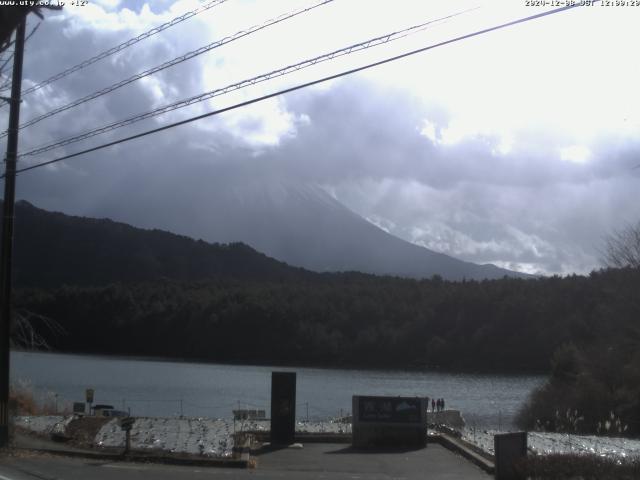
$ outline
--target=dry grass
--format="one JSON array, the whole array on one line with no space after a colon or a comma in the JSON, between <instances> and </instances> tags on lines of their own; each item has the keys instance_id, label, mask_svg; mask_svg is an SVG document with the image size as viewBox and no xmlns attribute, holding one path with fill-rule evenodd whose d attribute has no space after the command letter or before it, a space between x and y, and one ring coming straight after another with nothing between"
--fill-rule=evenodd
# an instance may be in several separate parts
<instances>
[{"instance_id":1,"label":"dry grass","mask_svg":"<svg viewBox=\"0 0 640 480\"><path fill-rule=\"evenodd\" d=\"M615 459L600 457L593 455L583 455L556 454L540 456L530 456L519 465L519 470L523 477L533 480L579 479L584 480L634 480L640 478L640 460L635 459Z\"/></svg>"},{"instance_id":2,"label":"dry grass","mask_svg":"<svg viewBox=\"0 0 640 480\"><path fill-rule=\"evenodd\" d=\"M20 384L16 385L12 385L10 389L9 400L9 407L11 415L64 415L70 413L69 408L58 408L54 398L48 398L43 403L39 403L35 398L34 394L30 386L26 384Z\"/></svg>"},{"instance_id":3,"label":"dry grass","mask_svg":"<svg viewBox=\"0 0 640 480\"><path fill-rule=\"evenodd\" d=\"M9 408L12 415L34 415L39 414L40 409L35 400L32 392L28 389L24 387L16 387L12 386L9 395Z\"/></svg>"}]
</instances>

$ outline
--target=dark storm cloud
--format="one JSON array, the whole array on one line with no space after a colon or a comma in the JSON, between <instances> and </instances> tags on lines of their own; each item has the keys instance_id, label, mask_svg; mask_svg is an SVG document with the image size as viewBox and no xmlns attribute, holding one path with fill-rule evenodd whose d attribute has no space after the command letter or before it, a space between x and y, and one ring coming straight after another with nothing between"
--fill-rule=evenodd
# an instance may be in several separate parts
<instances>
[{"instance_id":1,"label":"dark storm cloud","mask_svg":"<svg viewBox=\"0 0 640 480\"><path fill-rule=\"evenodd\" d=\"M307 175L316 180L320 177L331 183L349 178L389 178L417 180L435 188L448 188L460 182L476 182L487 184L530 187L561 183L582 183L596 179L622 175L638 175L631 170L633 158L640 149L637 141L622 140L617 145L606 139L598 144L592 161L587 164L578 164L560 160L559 147L563 145L559 139L541 131L534 139L522 139L527 143L504 155L499 152L500 137L476 136L452 145L436 144L420 133L424 120L428 119L439 131L446 129L450 120L443 108L423 102L404 92L378 88L360 80L344 82L329 91L299 94L286 99L286 104L293 112L306 114L310 119L309 124L300 126L295 138L278 149L275 156L288 169L296 169L301 176Z\"/></svg>"},{"instance_id":2,"label":"dark storm cloud","mask_svg":"<svg viewBox=\"0 0 640 480\"><path fill-rule=\"evenodd\" d=\"M589 161L578 163L561 160L559 151L562 141L552 135L538 135L536 143L517 147L507 154L498 153L499 139L484 136L467 139L455 145L438 145L419 133L425 116L441 130L447 127L447 115L403 93L384 91L358 81L350 81L324 92L304 93L286 101L292 111L308 115L310 122L299 127L297 136L272 153L275 161L284 171L297 173L300 177L334 186L338 196L360 213L374 220L391 220L388 230L411 241L476 262L496 262L503 265L547 272L587 271L598 264L597 252L604 234L615 226L640 216L635 200L640 172L632 168L640 152L639 142L628 139L602 139L596 143Z\"/></svg>"},{"instance_id":3,"label":"dark storm cloud","mask_svg":"<svg viewBox=\"0 0 640 480\"><path fill-rule=\"evenodd\" d=\"M560 159L559 148L570 146L560 135L542 130L519 136L508 153L500 153L501 137L479 134L448 145L441 141L452 120L445 105L421 100L404 91L385 88L358 77L334 83L330 88L302 91L279 100L279 109L290 114L290 129L278 130L279 141L258 143L250 139L273 127L273 116L250 110L233 123L229 114L21 175L18 181L19 195L42 207L79 214L109 216L142 226L163 228L198 237L209 235L208 240L224 239L223 226L210 227L217 191L229 191L249 179L287 178L322 184L352 209L395 234L413 242L478 263L495 262L507 267L547 272L587 271L597 265L597 248L605 232L640 216L640 208L635 200L640 172L632 167L639 162L640 144L627 136L599 138L591 147L591 158L581 164ZM196 60L50 119L20 133L23 149L107 123L201 91L205 82L202 71L204 60ZM196 40L179 41L185 31L177 28L166 36L145 40L145 49L132 49L25 98L23 120L161 62L194 46ZM47 20L30 43L25 73L27 84L36 82L99 51L115 45L133 33L74 26L72 20ZM43 156L43 160L122 136L124 130ZM159 124L153 119L125 131L128 135ZM436 141L421 133L427 120L432 126ZM222 213L215 218L233 221Z\"/></svg>"}]
</instances>

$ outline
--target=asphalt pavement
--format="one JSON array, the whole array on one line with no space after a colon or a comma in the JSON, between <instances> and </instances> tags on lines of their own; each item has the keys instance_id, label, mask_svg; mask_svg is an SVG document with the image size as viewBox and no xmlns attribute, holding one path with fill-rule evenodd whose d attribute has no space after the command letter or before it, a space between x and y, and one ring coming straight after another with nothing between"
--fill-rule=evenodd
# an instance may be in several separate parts
<instances>
[{"instance_id":1,"label":"asphalt pavement","mask_svg":"<svg viewBox=\"0 0 640 480\"><path fill-rule=\"evenodd\" d=\"M235 479L254 478L263 480L324 479L366 479L381 480L398 479L487 480L492 477L466 460L437 444L431 444L426 448L415 450L376 451L368 452L357 451L344 444L308 444L300 448L266 449L255 453L256 468L249 469L216 468L197 466L183 466L76 458L19 451L11 455L3 454L0 458L0 480L81 480L92 479L99 480L118 479L125 480L178 479L182 480L213 479Z\"/></svg>"}]
</instances>

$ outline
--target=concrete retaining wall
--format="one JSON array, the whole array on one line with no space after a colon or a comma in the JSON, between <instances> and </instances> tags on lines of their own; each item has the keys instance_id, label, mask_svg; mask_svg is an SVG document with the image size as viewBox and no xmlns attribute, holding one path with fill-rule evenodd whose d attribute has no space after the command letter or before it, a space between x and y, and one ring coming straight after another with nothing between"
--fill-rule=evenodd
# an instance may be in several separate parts
<instances>
[{"instance_id":1,"label":"concrete retaining wall","mask_svg":"<svg viewBox=\"0 0 640 480\"><path fill-rule=\"evenodd\" d=\"M457 429L461 429L465 426L465 422L459 410L446 410L441 412L427 412L427 423L431 425L434 424L441 425L443 424L451 427Z\"/></svg>"}]
</instances>

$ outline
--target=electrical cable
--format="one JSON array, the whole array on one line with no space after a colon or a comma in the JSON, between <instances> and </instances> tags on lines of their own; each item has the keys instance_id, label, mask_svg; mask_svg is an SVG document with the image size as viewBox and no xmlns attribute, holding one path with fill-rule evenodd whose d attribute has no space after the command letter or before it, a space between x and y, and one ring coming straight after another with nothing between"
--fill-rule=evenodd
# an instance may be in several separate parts
<instances>
[{"instance_id":1,"label":"electrical cable","mask_svg":"<svg viewBox=\"0 0 640 480\"><path fill-rule=\"evenodd\" d=\"M73 143L154 117L175 110L188 106L250 86L295 72L329 60L394 41L421 30L434 23L443 21L467 12L471 10L465 10L438 19L425 22L394 32L377 37L316 57L248 79L203 93L174 103L163 106L148 112L124 119L48 145L23 153L18 157L32 156Z\"/></svg>"},{"instance_id":2,"label":"electrical cable","mask_svg":"<svg viewBox=\"0 0 640 480\"><path fill-rule=\"evenodd\" d=\"M450 44L523 23L579 7L581 4L571 4L566 6L521 18L450 39L397 55L372 63L291 87L226 107L180 121L123 138L64 156L15 170L15 173L21 173L69 159L153 134L229 111L247 106L262 101L305 88L359 72ZM0 178L5 178L8 173L4 173Z\"/></svg>"},{"instance_id":3,"label":"electrical cable","mask_svg":"<svg viewBox=\"0 0 640 480\"><path fill-rule=\"evenodd\" d=\"M22 91L21 95L24 96L69 75L87 67L92 64L97 62L129 47L143 40L163 31L192 17L226 2L227 0L213 0L193 10L187 12L171 20L149 30L114 47L100 53L45 80L37 84Z\"/></svg>"},{"instance_id":4,"label":"electrical cable","mask_svg":"<svg viewBox=\"0 0 640 480\"><path fill-rule=\"evenodd\" d=\"M334 1L335 0L323 0L320 3L278 16L263 23L235 33L222 39L204 46L127 78L110 86L106 87L67 104L56 108L32 119L20 125L20 129L28 127L45 119L60 113L114 91L136 81L196 57L217 48L297 16ZM8 132L3 132L0 136L1 139L6 136Z\"/></svg>"}]
</instances>

